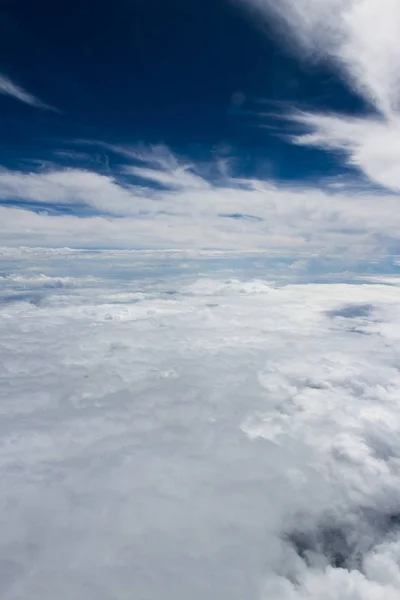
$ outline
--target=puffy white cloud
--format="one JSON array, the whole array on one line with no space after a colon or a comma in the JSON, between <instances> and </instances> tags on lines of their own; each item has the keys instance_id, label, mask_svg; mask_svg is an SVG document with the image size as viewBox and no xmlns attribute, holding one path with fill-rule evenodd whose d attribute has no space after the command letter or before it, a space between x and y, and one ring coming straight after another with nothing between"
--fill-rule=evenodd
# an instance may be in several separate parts
<instances>
[{"instance_id":1,"label":"puffy white cloud","mask_svg":"<svg viewBox=\"0 0 400 600\"><path fill-rule=\"evenodd\" d=\"M164 256L153 253L10 250L3 251L0 314L1 437L0 466L1 537L0 546L1 596L6 600L94 599L114 597L157 598L281 598L285 600L390 600L399 597L400 489L400 428L398 351L400 340L400 290L397 279L366 284L312 284L288 285L211 270L214 258L193 261L180 253ZM225 258L225 271L236 268L229 258Z\"/></svg>"}]
</instances>

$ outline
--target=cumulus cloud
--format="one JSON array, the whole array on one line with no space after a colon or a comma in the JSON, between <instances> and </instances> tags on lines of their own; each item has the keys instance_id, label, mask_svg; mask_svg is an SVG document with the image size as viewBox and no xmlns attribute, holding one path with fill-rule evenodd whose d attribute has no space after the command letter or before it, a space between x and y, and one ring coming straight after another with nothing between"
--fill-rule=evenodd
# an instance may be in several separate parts
<instances>
[{"instance_id":1,"label":"cumulus cloud","mask_svg":"<svg viewBox=\"0 0 400 600\"><path fill-rule=\"evenodd\" d=\"M274 18L293 44L303 50L304 60L317 59L333 63L352 88L358 93L380 114L380 118L350 119L342 115L330 115L307 113L299 116L295 114L293 118L307 126L312 133L294 140L306 144L315 145L325 149L336 149L344 151L349 157L350 164L358 166L372 181L396 191L400 190L400 182L395 173L400 163L398 136L399 128L398 110L400 105L400 50L398 42L400 34L400 6L397 0L286 0L279 2L268 0L241 0L246 4L253 6L269 19Z\"/></svg>"},{"instance_id":2,"label":"cumulus cloud","mask_svg":"<svg viewBox=\"0 0 400 600\"><path fill-rule=\"evenodd\" d=\"M0 73L0 94L10 96L26 104L30 105L34 107L53 111L57 109L44 103L39 99L35 96L25 90L15 83L9 78L5 75Z\"/></svg>"},{"instance_id":3,"label":"cumulus cloud","mask_svg":"<svg viewBox=\"0 0 400 600\"><path fill-rule=\"evenodd\" d=\"M1 596L6 600L93 599L115 597L197 599L207 598L309 600L389 600L399 597L400 500L398 466L400 454L399 372L397 354L400 332L400 289L396 280L360 285L339 283L286 285L264 279L239 276L227 258L225 272L211 270L214 262L119 252L87 253L22 249L3 253L0 312L1 427L0 491L2 535L0 545Z\"/></svg>"}]
</instances>

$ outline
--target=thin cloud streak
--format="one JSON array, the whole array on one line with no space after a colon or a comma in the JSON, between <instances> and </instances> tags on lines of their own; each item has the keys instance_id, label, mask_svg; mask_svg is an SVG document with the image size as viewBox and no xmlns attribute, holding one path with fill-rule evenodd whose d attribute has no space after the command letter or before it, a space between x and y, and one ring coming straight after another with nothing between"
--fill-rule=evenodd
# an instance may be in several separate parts
<instances>
[{"instance_id":1,"label":"thin cloud streak","mask_svg":"<svg viewBox=\"0 0 400 600\"><path fill-rule=\"evenodd\" d=\"M51 106L44 103L38 98L32 94L28 92L21 87L15 83L9 78L3 74L0 74L0 94L9 96L14 98L20 101L33 107L56 112L59 112L57 108Z\"/></svg>"}]
</instances>

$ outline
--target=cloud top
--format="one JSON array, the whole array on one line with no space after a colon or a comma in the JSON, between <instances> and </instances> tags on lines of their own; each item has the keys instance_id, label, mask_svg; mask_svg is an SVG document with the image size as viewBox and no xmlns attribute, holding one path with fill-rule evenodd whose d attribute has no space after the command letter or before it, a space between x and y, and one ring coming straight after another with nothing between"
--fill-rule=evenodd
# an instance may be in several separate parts
<instances>
[{"instance_id":1,"label":"cloud top","mask_svg":"<svg viewBox=\"0 0 400 600\"><path fill-rule=\"evenodd\" d=\"M3 257L0 305L1 432L0 441L0 569L0 593L5 600L71 600L93 600L120 597L179 600L212 598L306 600L394 600L399 597L400 521L400 429L398 349L400 337L400 286L379 280L373 285L315 284L286 285L265 279L266 268L255 259L249 269L258 269L258 277L238 272L231 261L220 261L221 272L215 272L216 261L126 253L35 252Z\"/></svg>"}]
</instances>

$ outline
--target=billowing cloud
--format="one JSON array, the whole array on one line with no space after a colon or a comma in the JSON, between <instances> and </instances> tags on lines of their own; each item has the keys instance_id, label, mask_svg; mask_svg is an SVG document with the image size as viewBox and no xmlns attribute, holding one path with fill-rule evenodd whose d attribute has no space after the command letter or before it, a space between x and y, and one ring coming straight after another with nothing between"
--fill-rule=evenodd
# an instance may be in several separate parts
<instances>
[{"instance_id":1,"label":"billowing cloud","mask_svg":"<svg viewBox=\"0 0 400 600\"><path fill-rule=\"evenodd\" d=\"M0 591L5 600L95 599L112 597L161 598L179 600L212 598L306 600L393 600L399 598L400 500L400 429L398 348L400 337L400 288L396 279L361 285L340 283L285 285L266 279L259 258L246 265L247 272L258 271L257 277L239 275L230 259L220 261L221 271L213 272L216 262L145 253L18 250L3 251L0 312L1 413L0 418L0 526Z\"/></svg>"},{"instance_id":2,"label":"billowing cloud","mask_svg":"<svg viewBox=\"0 0 400 600\"><path fill-rule=\"evenodd\" d=\"M54 111L58 111L55 108L44 103L38 98L27 91L18 85L6 76L0 73L0 94L10 96L26 104L30 105L34 107Z\"/></svg>"},{"instance_id":3,"label":"billowing cloud","mask_svg":"<svg viewBox=\"0 0 400 600\"><path fill-rule=\"evenodd\" d=\"M309 113L293 116L295 120L302 122L311 133L300 138L300 143L314 145L326 149L340 150L347 154L350 164L359 168L373 181L398 192L400 188L399 170L400 160L398 136L400 126L398 112L400 105L400 48L398 41L400 34L400 4L395 0L284 0L277 2L270 0L241 0L246 4L254 7L269 19L276 19L290 41L303 51L304 60L316 59L333 63L342 77L346 79L351 88L361 95L380 116L375 118L350 119L341 115L329 115Z\"/></svg>"}]
</instances>

